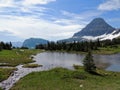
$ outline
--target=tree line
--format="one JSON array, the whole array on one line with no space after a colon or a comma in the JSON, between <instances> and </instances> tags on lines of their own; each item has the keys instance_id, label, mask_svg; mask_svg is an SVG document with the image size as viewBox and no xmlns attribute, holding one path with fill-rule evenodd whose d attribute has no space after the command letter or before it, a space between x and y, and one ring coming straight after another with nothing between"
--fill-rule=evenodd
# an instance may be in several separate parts
<instances>
[{"instance_id":1,"label":"tree line","mask_svg":"<svg viewBox=\"0 0 120 90\"><path fill-rule=\"evenodd\" d=\"M65 42L55 42L51 41L53 42L48 42L48 43L43 45L43 44L36 45L36 47L34 48L38 49L53 50L58 50L73 51L77 51L88 52L89 49L94 50L98 50L100 46L101 47L107 47L108 46L113 47L117 47L117 44L120 44L120 38L116 38L118 39L108 40L101 41L98 39L95 41L87 41L77 42L75 41L71 43Z\"/></svg>"},{"instance_id":2,"label":"tree line","mask_svg":"<svg viewBox=\"0 0 120 90\"><path fill-rule=\"evenodd\" d=\"M0 51L3 50L11 50L12 48L12 43L11 42L9 43L0 42Z\"/></svg>"}]
</instances>

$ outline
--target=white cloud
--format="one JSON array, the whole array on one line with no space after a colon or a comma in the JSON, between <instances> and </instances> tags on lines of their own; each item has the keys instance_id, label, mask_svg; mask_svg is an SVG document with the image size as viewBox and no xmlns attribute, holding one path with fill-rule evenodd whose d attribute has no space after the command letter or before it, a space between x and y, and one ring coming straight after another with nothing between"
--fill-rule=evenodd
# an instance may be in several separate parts
<instances>
[{"instance_id":1,"label":"white cloud","mask_svg":"<svg viewBox=\"0 0 120 90\"><path fill-rule=\"evenodd\" d=\"M101 11L91 10L87 10L89 11L85 11L78 14L73 13L65 11L61 11L63 15L74 18L75 19L77 19L82 20L87 19L92 17L101 15L103 13Z\"/></svg>"},{"instance_id":2,"label":"white cloud","mask_svg":"<svg viewBox=\"0 0 120 90\"><path fill-rule=\"evenodd\" d=\"M76 25L78 24L73 25L69 25L63 26L65 25L56 24L46 20L41 19L37 19L30 17L14 17L14 18L11 16L2 16L4 17L0 17L0 30L8 30L8 31L13 33L14 35L15 36L16 36L26 39L26 38L35 37L43 38L51 40L55 40L62 39L70 37L75 33L73 32L77 32L82 28L81 25Z\"/></svg>"},{"instance_id":3,"label":"white cloud","mask_svg":"<svg viewBox=\"0 0 120 90\"><path fill-rule=\"evenodd\" d=\"M33 13L35 11L41 13L39 12L43 12L47 10L48 8L41 6L36 6L39 5L48 4L48 3L56 1L57 0L0 0L0 12L11 14L9 13L12 12L17 13L15 12L19 13L23 12L24 13ZM15 10L17 11L12 11Z\"/></svg>"},{"instance_id":4,"label":"white cloud","mask_svg":"<svg viewBox=\"0 0 120 90\"><path fill-rule=\"evenodd\" d=\"M12 7L13 5L13 0L0 0L0 7Z\"/></svg>"},{"instance_id":5,"label":"white cloud","mask_svg":"<svg viewBox=\"0 0 120 90\"><path fill-rule=\"evenodd\" d=\"M16 36L13 36L15 35L11 32L6 30L2 30L4 31L0 31L0 41L8 42L13 41L18 41L16 40L24 41Z\"/></svg>"},{"instance_id":6,"label":"white cloud","mask_svg":"<svg viewBox=\"0 0 120 90\"><path fill-rule=\"evenodd\" d=\"M20 11L27 12L33 13L31 12L35 11L43 12L49 9L44 7L39 7L39 8L35 6L30 6L32 7L23 7L19 8L22 10Z\"/></svg>"},{"instance_id":7,"label":"white cloud","mask_svg":"<svg viewBox=\"0 0 120 90\"><path fill-rule=\"evenodd\" d=\"M24 15L22 16L27 15L29 15L27 16L33 15L37 17L38 16L39 17L46 14L44 13L51 10L50 9L43 6L37 4L48 4L50 2L57 1L55 0L0 0L0 15L11 15L12 13L13 16L22 15L20 16Z\"/></svg>"},{"instance_id":8,"label":"white cloud","mask_svg":"<svg viewBox=\"0 0 120 90\"><path fill-rule=\"evenodd\" d=\"M25 0L23 3L23 5L27 6L30 5L43 4L47 4L51 2L55 1L57 0Z\"/></svg>"},{"instance_id":9,"label":"white cloud","mask_svg":"<svg viewBox=\"0 0 120 90\"><path fill-rule=\"evenodd\" d=\"M78 24L82 26L80 27L84 27L87 23L88 25L88 20L90 20L90 18L98 17L103 13L100 11L91 11L93 10L89 11L82 12L78 14L77 14L66 11L64 11L62 10L61 12L64 17L65 18L60 18L62 19L58 18L54 20L56 21L54 23L62 24L65 25L63 24L67 25Z\"/></svg>"},{"instance_id":10,"label":"white cloud","mask_svg":"<svg viewBox=\"0 0 120 90\"><path fill-rule=\"evenodd\" d=\"M107 1L99 5L98 9L101 10L108 10L108 11L112 10L116 10L120 9L120 0L107 0Z\"/></svg>"},{"instance_id":11,"label":"white cloud","mask_svg":"<svg viewBox=\"0 0 120 90\"><path fill-rule=\"evenodd\" d=\"M55 18L57 19L53 20L48 20L42 17L43 16L46 14L45 12L50 9L48 8L43 7L39 6L35 6L38 4L46 4L50 2L57 1L55 0L22 0L18 1L12 0L1 0L0 9L0 31L2 31L2 32L7 30L7 31L12 33L11 35L15 37L26 39L27 38L34 37L43 38L51 40L55 40L67 38L72 36L74 33L79 31L79 30L84 27L81 25L70 23L74 20L70 20L72 21L66 19L66 21L65 23L63 19L63 25L59 23L55 23L56 20L61 21L62 19ZM48 17L50 18L54 17L53 15L52 17ZM26 15L27 13L27 17ZM18 3L19 2L21 3ZM29 5L31 6L28 6Z\"/></svg>"},{"instance_id":12,"label":"white cloud","mask_svg":"<svg viewBox=\"0 0 120 90\"><path fill-rule=\"evenodd\" d=\"M11 7L18 6L16 7L21 6L25 6L23 7L33 5L44 4L48 4L48 3L56 1L57 0L0 0L0 8L3 7Z\"/></svg>"},{"instance_id":13,"label":"white cloud","mask_svg":"<svg viewBox=\"0 0 120 90\"><path fill-rule=\"evenodd\" d=\"M61 13L65 16L72 18L76 18L80 20L83 20L84 18L82 15L73 13L66 11L62 10Z\"/></svg>"}]
</instances>

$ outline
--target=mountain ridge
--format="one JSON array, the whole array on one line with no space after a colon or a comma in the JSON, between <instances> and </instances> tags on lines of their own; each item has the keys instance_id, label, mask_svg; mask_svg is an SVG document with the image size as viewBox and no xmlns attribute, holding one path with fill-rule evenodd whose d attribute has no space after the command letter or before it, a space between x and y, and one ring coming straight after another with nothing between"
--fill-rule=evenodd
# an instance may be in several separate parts
<instances>
[{"instance_id":1,"label":"mountain ridge","mask_svg":"<svg viewBox=\"0 0 120 90\"><path fill-rule=\"evenodd\" d=\"M59 42L70 42L77 41L81 42L79 41L92 40L97 40L99 37L100 40L104 40L108 39L112 40L114 38L118 38L116 37L120 36L120 29L117 29L108 24L104 19L100 18L96 18L94 19L80 31L76 33L70 38L62 40L59 40Z\"/></svg>"},{"instance_id":2,"label":"mountain ridge","mask_svg":"<svg viewBox=\"0 0 120 90\"><path fill-rule=\"evenodd\" d=\"M24 42L17 41L19 42L12 42L12 46L15 47L22 47L23 43Z\"/></svg>"}]
</instances>

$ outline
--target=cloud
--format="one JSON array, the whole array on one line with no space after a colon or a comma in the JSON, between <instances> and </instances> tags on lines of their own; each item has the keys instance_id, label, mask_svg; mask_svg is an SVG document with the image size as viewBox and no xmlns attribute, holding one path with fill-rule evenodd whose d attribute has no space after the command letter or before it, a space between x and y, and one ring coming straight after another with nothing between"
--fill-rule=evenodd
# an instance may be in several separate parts
<instances>
[{"instance_id":1,"label":"cloud","mask_svg":"<svg viewBox=\"0 0 120 90\"><path fill-rule=\"evenodd\" d=\"M66 25L78 24L82 26L80 27L84 27L87 23L88 25L88 21L90 20L90 18L98 17L103 13L100 11L91 11L93 10L89 11L82 12L78 14L77 14L62 10L61 13L61 17L63 15L64 18L55 18L55 21L54 22L59 24Z\"/></svg>"},{"instance_id":2,"label":"cloud","mask_svg":"<svg viewBox=\"0 0 120 90\"><path fill-rule=\"evenodd\" d=\"M64 22L64 25L57 23L55 23L56 20L60 20L57 18L54 20L48 20L54 17L54 14L53 16L48 14L47 11L50 11L50 9L42 6L37 5L40 4L46 4L50 2L57 1L55 0L6 0L6 2L3 0L0 7L0 31L3 31L5 33L10 32L11 33L9 37L15 37L19 38L24 39L32 37L43 38L51 40L55 40L67 38L72 36L74 33L75 32L79 31L82 27L82 25L74 24L65 24L68 22ZM49 19L43 18L45 17L49 17ZM7 40L13 39L14 40L16 39L11 38ZM1 39L4 39L6 35L7 34L5 34L4 38ZM30 5L28 8L27 5ZM7 35L6 39L8 37ZM19 1L19 5L18 3ZM69 23L69 20L68 21ZM6 31L7 29L7 32Z\"/></svg>"},{"instance_id":3,"label":"cloud","mask_svg":"<svg viewBox=\"0 0 120 90\"><path fill-rule=\"evenodd\" d=\"M107 1L99 5L98 10L103 10L107 11L116 10L120 9L120 0L107 0Z\"/></svg>"},{"instance_id":4,"label":"cloud","mask_svg":"<svg viewBox=\"0 0 120 90\"><path fill-rule=\"evenodd\" d=\"M0 0L0 7L12 7L13 5L13 0Z\"/></svg>"},{"instance_id":5,"label":"cloud","mask_svg":"<svg viewBox=\"0 0 120 90\"><path fill-rule=\"evenodd\" d=\"M56 1L57 0L26 0L23 2L23 6L24 4L26 6L31 5L44 4L48 4L48 3Z\"/></svg>"},{"instance_id":6,"label":"cloud","mask_svg":"<svg viewBox=\"0 0 120 90\"><path fill-rule=\"evenodd\" d=\"M0 8L3 7L12 7L17 6L15 7L21 6L25 6L23 7L27 6L36 5L40 5L47 4L51 2L55 2L57 0L0 0Z\"/></svg>"},{"instance_id":7,"label":"cloud","mask_svg":"<svg viewBox=\"0 0 120 90\"><path fill-rule=\"evenodd\" d=\"M23 41L23 40L16 36L11 32L6 30L2 30L4 31L0 31L0 41L4 41L7 42L20 40Z\"/></svg>"},{"instance_id":8,"label":"cloud","mask_svg":"<svg viewBox=\"0 0 120 90\"><path fill-rule=\"evenodd\" d=\"M41 18L42 19L36 19L32 17L21 17L15 16L17 17L7 16L1 16L0 19L1 23L0 21L0 30L8 30L10 33L11 31L14 36L19 36L17 37L25 39L27 38L34 37L43 38L51 40L55 40L62 39L70 37L74 34L74 32L80 31L79 30L82 28L81 25L76 24L70 25L62 25L54 23L51 21L46 20Z\"/></svg>"},{"instance_id":9,"label":"cloud","mask_svg":"<svg viewBox=\"0 0 120 90\"><path fill-rule=\"evenodd\" d=\"M46 15L44 13L48 11L50 11L50 9L43 6L41 5L43 4L47 4L51 2L55 1L57 0L0 0L0 15L6 15L21 16L27 15L30 16L30 15L34 16L32 15L40 17L42 15Z\"/></svg>"},{"instance_id":10,"label":"cloud","mask_svg":"<svg viewBox=\"0 0 120 90\"><path fill-rule=\"evenodd\" d=\"M13 34L13 33L6 30L2 30L4 31L0 31L0 37L1 35L8 36L12 36Z\"/></svg>"}]
</instances>

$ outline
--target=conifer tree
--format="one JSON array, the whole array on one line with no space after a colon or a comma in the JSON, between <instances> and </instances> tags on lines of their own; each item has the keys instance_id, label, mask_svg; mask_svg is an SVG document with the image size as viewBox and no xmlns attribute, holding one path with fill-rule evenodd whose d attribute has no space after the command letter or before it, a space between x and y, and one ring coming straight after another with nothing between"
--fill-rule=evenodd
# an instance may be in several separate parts
<instances>
[{"instance_id":1,"label":"conifer tree","mask_svg":"<svg viewBox=\"0 0 120 90\"><path fill-rule=\"evenodd\" d=\"M91 51L90 49L85 57L83 62L85 71L90 72L88 73L92 73L96 72L96 68L93 58Z\"/></svg>"}]
</instances>

